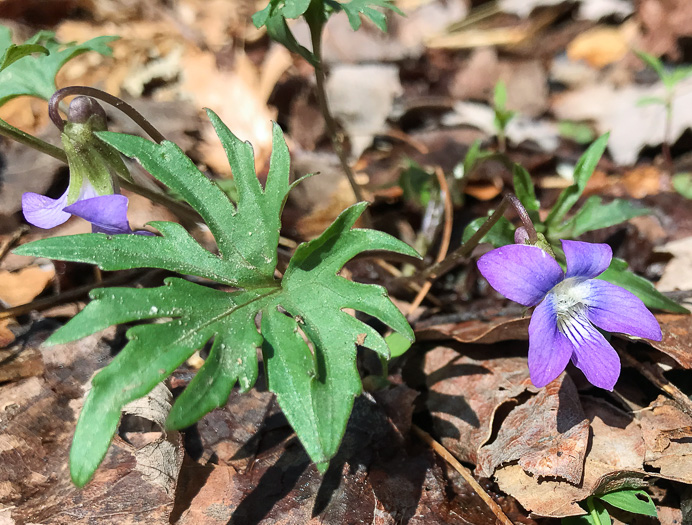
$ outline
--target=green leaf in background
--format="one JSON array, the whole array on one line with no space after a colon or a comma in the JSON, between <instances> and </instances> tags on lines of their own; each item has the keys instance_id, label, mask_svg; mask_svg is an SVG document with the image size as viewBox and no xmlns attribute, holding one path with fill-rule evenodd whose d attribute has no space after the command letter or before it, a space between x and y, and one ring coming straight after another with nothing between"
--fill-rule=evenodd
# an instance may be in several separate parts
<instances>
[{"instance_id":1,"label":"green leaf in background","mask_svg":"<svg viewBox=\"0 0 692 525\"><path fill-rule=\"evenodd\" d=\"M503 110L506 108L507 96L507 90L506 85L504 81L500 80L495 84L493 101L495 109Z\"/></svg>"},{"instance_id":2,"label":"green leaf in background","mask_svg":"<svg viewBox=\"0 0 692 525\"><path fill-rule=\"evenodd\" d=\"M315 68L318 64L317 60L312 52L305 47L299 44L289 27L282 12L278 11L273 13L266 19L265 24L269 37L285 46L288 50L301 56L310 63Z\"/></svg>"},{"instance_id":3,"label":"green leaf in background","mask_svg":"<svg viewBox=\"0 0 692 525\"><path fill-rule=\"evenodd\" d=\"M340 7L346 14L353 30L355 31L359 29L361 25L361 15L369 19L383 32L387 31L386 17L385 13L378 9L390 10L404 17L404 13L398 8L394 4L391 0L352 0L349 2L339 3Z\"/></svg>"},{"instance_id":4,"label":"green leaf in background","mask_svg":"<svg viewBox=\"0 0 692 525\"><path fill-rule=\"evenodd\" d=\"M393 332L386 336L385 340L389 349L390 357L392 359L400 356L404 354L411 346L411 341L405 336L398 332Z\"/></svg>"},{"instance_id":5,"label":"green leaf in background","mask_svg":"<svg viewBox=\"0 0 692 525\"><path fill-rule=\"evenodd\" d=\"M692 199L692 173L679 173L674 175L672 179L672 183L675 190L680 194L688 199Z\"/></svg>"},{"instance_id":6,"label":"green leaf in background","mask_svg":"<svg viewBox=\"0 0 692 525\"><path fill-rule=\"evenodd\" d=\"M536 196L534 186L530 175L524 167L516 163L513 165L513 182L515 193L517 197L527 210L536 211L540 210L540 203Z\"/></svg>"},{"instance_id":7,"label":"green leaf in background","mask_svg":"<svg viewBox=\"0 0 692 525\"><path fill-rule=\"evenodd\" d=\"M298 247L281 281L275 279L281 213L289 188L290 156L279 127L274 127L274 145L265 189L255 175L252 147L236 138L213 112L208 112L234 172L238 198L236 206L172 143L155 144L137 137L104 132L98 136L125 155L134 157L153 175L195 208L206 222L218 245L219 256L206 251L177 223L153 222L163 237L91 234L45 239L19 247L16 253L94 263L106 268L158 267L201 276L235 287L234 291L221 291L177 278L167 278L164 286L150 289L111 288L95 290L88 306L46 341L50 345L75 340L115 324L160 319L157 323L140 324L127 331L129 342L107 367L94 377L75 432L70 461L72 479L79 486L86 484L107 451L125 404L146 394L194 352L212 341L209 358L172 407L166 424L172 428L185 428L225 401L236 382L244 391L251 387L257 376L256 348L263 348L268 385L311 458L323 472L336 452L361 383L356 366L356 345L368 347L386 358L390 356L386 342L374 329L343 311L351 308L375 317L411 341L414 333L399 310L395 307L382 287L351 282L337 274L345 263L363 250L389 250L417 257L416 252L406 244L380 231L352 229L367 204L359 203L345 210L320 237ZM255 325L261 315L261 334Z\"/></svg>"},{"instance_id":8,"label":"green leaf in background","mask_svg":"<svg viewBox=\"0 0 692 525\"><path fill-rule=\"evenodd\" d=\"M627 263L623 259L613 258L609 268L596 278L607 281L622 287L631 292L643 301L646 306L652 309L657 309L674 313L685 314L690 313L688 310L659 292L650 281L629 271Z\"/></svg>"},{"instance_id":9,"label":"green leaf in background","mask_svg":"<svg viewBox=\"0 0 692 525\"><path fill-rule=\"evenodd\" d=\"M666 106L666 100L661 97L655 96L643 96L638 99L636 103L636 107L642 107L650 105L659 105Z\"/></svg>"},{"instance_id":10,"label":"green leaf in background","mask_svg":"<svg viewBox=\"0 0 692 525\"><path fill-rule=\"evenodd\" d=\"M496 224L494 224L486 235L482 238L480 242L491 243L495 248L514 243L514 227L508 219L501 217ZM480 228L488 219L487 217L480 217L468 224L464 230L462 238L462 242L467 242L473 234L477 232Z\"/></svg>"},{"instance_id":11,"label":"green leaf in background","mask_svg":"<svg viewBox=\"0 0 692 525\"><path fill-rule=\"evenodd\" d=\"M0 53L2 53L2 57L0 60L0 71L4 70L13 63L21 58L34 53L41 53L45 55L50 53L44 46L37 44L28 44L16 45L12 43L11 33L10 29L4 26L0 26Z\"/></svg>"},{"instance_id":12,"label":"green leaf in background","mask_svg":"<svg viewBox=\"0 0 692 525\"><path fill-rule=\"evenodd\" d=\"M634 513L653 517L657 517L656 507L648 494L643 490L619 490L598 496L603 501L619 509Z\"/></svg>"},{"instance_id":13,"label":"green leaf in background","mask_svg":"<svg viewBox=\"0 0 692 525\"><path fill-rule=\"evenodd\" d=\"M582 194L587 183L596 167L606 148L609 136L607 133L597 139L585 152L580 158L575 166L573 178L574 180L573 184L563 190L560 194L556 203L553 207L545 221L546 225L549 229L556 226L576 203Z\"/></svg>"},{"instance_id":14,"label":"green leaf in background","mask_svg":"<svg viewBox=\"0 0 692 525\"><path fill-rule=\"evenodd\" d=\"M638 50L634 50L634 52L644 63L650 67L655 70L661 80L666 76L665 68L662 61L657 57L643 51Z\"/></svg>"},{"instance_id":15,"label":"green leaf in background","mask_svg":"<svg viewBox=\"0 0 692 525\"><path fill-rule=\"evenodd\" d=\"M668 89L671 89L677 85L678 83L692 75L692 66L687 66L685 67L678 67L674 68L671 72L666 74L664 78L664 83Z\"/></svg>"},{"instance_id":16,"label":"green leaf in background","mask_svg":"<svg viewBox=\"0 0 692 525\"><path fill-rule=\"evenodd\" d=\"M435 183L434 175L430 173L414 161L408 160L399 177L399 185L403 192L403 199L409 202L412 202L421 207L426 207L431 197Z\"/></svg>"},{"instance_id":17,"label":"green leaf in background","mask_svg":"<svg viewBox=\"0 0 692 525\"><path fill-rule=\"evenodd\" d=\"M601 198L596 195L588 198L576 214L565 224L558 229L550 231L550 237L554 239L563 238L575 238L587 232L616 225L635 217L652 213L650 209L637 206L628 201L620 199L616 199L604 205Z\"/></svg>"},{"instance_id":18,"label":"green leaf in background","mask_svg":"<svg viewBox=\"0 0 692 525\"><path fill-rule=\"evenodd\" d=\"M594 141L596 137L592 128L588 124L579 122L569 121L560 121L558 124L558 131L561 136L572 140L580 144L588 144Z\"/></svg>"},{"instance_id":19,"label":"green leaf in background","mask_svg":"<svg viewBox=\"0 0 692 525\"><path fill-rule=\"evenodd\" d=\"M53 32L47 31L41 31L18 47L31 46L38 46L46 49L50 53L41 56L25 55L17 59L0 71L0 106L15 97L25 95L34 96L48 101L57 88L54 77L66 62L88 51L95 51L103 55L110 56L112 51L108 43L118 38L111 36L103 36L92 39L82 44L62 44L57 41ZM3 27L0 36L0 45L11 43L9 30Z\"/></svg>"}]
</instances>

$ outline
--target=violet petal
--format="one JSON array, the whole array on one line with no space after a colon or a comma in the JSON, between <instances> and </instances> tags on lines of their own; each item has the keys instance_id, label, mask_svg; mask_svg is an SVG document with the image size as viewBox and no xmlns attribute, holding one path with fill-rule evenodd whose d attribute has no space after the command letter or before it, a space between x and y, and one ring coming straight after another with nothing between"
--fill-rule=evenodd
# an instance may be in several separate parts
<instances>
[{"instance_id":1,"label":"violet petal","mask_svg":"<svg viewBox=\"0 0 692 525\"><path fill-rule=\"evenodd\" d=\"M606 244L598 244L576 241L562 240L562 247L565 254L567 269L566 277L580 277L593 278L604 272L608 267L612 259L612 249Z\"/></svg>"},{"instance_id":2,"label":"violet petal","mask_svg":"<svg viewBox=\"0 0 692 525\"><path fill-rule=\"evenodd\" d=\"M52 199L46 196L30 192L22 194L22 210L26 221L35 226L45 229L50 229L66 222L70 217L70 213L62 211L66 205L68 192L66 191L62 196L57 199Z\"/></svg>"},{"instance_id":3,"label":"violet petal","mask_svg":"<svg viewBox=\"0 0 692 525\"><path fill-rule=\"evenodd\" d=\"M557 330L557 319L553 295L549 295L543 302L538 305L532 315L529 327L529 342L528 365L532 383L537 387L542 387L550 383L564 371L573 353L573 348L569 341Z\"/></svg>"},{"instance_id":4,"label":"violet petal","mask_svg":"<svg viewBox=\"0 0 692 525\"><path fill-rule=\"evenodd\" d=\"M621 287L603 280L595 279L589 281L590 289L585 301L588 308L587 316L591 322L600 328L609 332L617 332L650 339L660 341L662 337L661 330L658 321L637 296Z\"/></svg>"},{"instance_id":5,"label":"violet petal","mask_svg":"<svg viewBox=\"0 0 692 525\"><path fill-rule=\"evenodd\" d=\"M478 269L494 289L506 297L525 306L532 306L540 302L550 289L563 279L564 275L562 270L556 261L543 250L535 246L514 244L498 248L487 253L478 260Z\"/></svg>"},{"instance_id":6,"label":"violet petal","mask_svg":"<svg viewBox=\"0 0 692 525\"><path fill-rule=\"evenodd\" d=\"M565 325L565 335L573 345L574 350L572 361L584 374L589 382L597 387L612 391L619 377L621 368L619 356L612 346L584 315L580 315L571 318L570 322Z\"/></svg>"},{"instance_id":7,"label":"violet petal","mask_svg":"<svg viewBox=\"0 0 692 525\"><path fill-rule=\"evenodd\" d=\"M115 194L96 197L77 201L64 210L82 218L92 223L92 231L95 233L118 234L132 234L127 218L128 198L122 195Z\"/></svg>"}]
</instances>

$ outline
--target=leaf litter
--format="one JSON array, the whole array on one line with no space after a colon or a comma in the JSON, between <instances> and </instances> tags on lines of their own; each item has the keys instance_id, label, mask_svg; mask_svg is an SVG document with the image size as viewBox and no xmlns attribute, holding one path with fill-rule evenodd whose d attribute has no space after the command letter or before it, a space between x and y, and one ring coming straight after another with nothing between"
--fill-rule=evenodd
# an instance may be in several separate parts
<instances>
[{"instance_id":1,"label":"leaf litter","mask_svg":"<svg viewBox=\"0 0 692 525\"><path fill-rule=\"evenodd\" d=\"M459 305L451 311L472 310L471 318L447 320L429 303L414 326L419 342L400 363L404 376L390 375L397 387L357 398L338 459L324 477L319 477L260 379L256 390L242 396L234 389L228 402L179 437L124 427L93 482L80 492L69 483L65 459L86 383L123 345L122 335L112 328L78 342L43 350L39 343L54 331L61 316L22 317L5 328L10 335L0 360L0 422L1 428L0 517L14 523L135 522L144 515L149 523L346 523L360 519L374 523L491 523L495 517L449 467L409 433L412 421L426 428L477 475L515 523L558 523L551 519L584 513L577 503L589 495L623 487L650 487L657 499L661 521L678 519L685 485L691 484L690 413L628 366L614 395L591 390L572 366L546 389L536 390L527 378L525 318L485 291L471 289L461 281L437 284L431 293ZM125 78L138 77L143 100L152 107L186 96L195 106L212 105L222 86L231 86L233 105L221 100L229 127L254 143L260 173L268 157L268 120L285 121L293 99L289 89L281 91L289 104L266 105L274 90L292 81L310 86L308 71L298 60L270 59L264 43L250 43L244 53L223 49L229 34L244 35L251 30L241 16L213 17L201 2L184 2L179 12L155 3L151 9L121 9L126 2L109 2L119 9L93 6L93 22L56 21L62 39L82 41L116 32L124 38L115 43L115 60L103 59L64 70L69 83L102 84L115 94L126 89ZM586 191L611 198L620 192L656 206L655 218L664 235L647 244L638 270L659 281L660 290L675 294L690 291L686 249L672 242L690 237L689 201L672 192L669 177L650 157L662 139L661 112L656 108L636 108L636 100L661 88L636 82L643 70L630 53L619 59L623 33L592 33L589 38L613 43L600 53L582 39L571 53L588 62L584 75L557 95L547 80L526 67L522 52L539 61L562 60L511 43L501 46L500 65L527 85L544 89L538 109L522 106L543 134L516 136L510 154L575 162L574 145L554 132L559 120L590 122L595 131L612 130L610 152L614 163L601 163L604 185L597 188L595 175ZM454 53L424 47L426 40L468 11L461 3L426 2L410 11L411 20L428 20L426 31L416 31L414 23L394 21L390 36L364 31L368 38L356 46L353 33L330 28L326 46L333 63L373 61L398 70L394 84L379 87L387 105L404 101L405 119L383 111L356 149L370 172L386 176L383 185L395 183L396 163L386 153L398 145L381 137L385 121L413 139L424 138L431 151L453 167L473 140L442 117L454 107L450 100L467 103L468 92L453 85L463 69ZM665 338L660 342L628 342L625 347L686 392L692 359L689 315L657 314ZM645 51L681 58L684 24L670 24L687 16L685 1L666 11L658 0L635 5L636 41ZM208 130L186 118L170 127L188 126L201 139L186 146L215 178L231 175L211 150ZM633 220L605 237L622 251L642 251L636 240L644 223ZM402 201L376 202L376 219L388 228L411 212ZM164 485L143 471L133 442L151 448L149 473L172 460ZM691 125L683 109L688 85L681 83L671 140L676 140ZM615 17L617 27L631 5L610 1L610 9L585 18ZM24 275L11 291L32 290L20 303L42 292L41 282ZM168 384L176 396L190 382L191 372L184 364ZM547 27L565 51L572 38L568 22ZM3 144L2 153L22 172L35 162ZM379 274L364 260L351 263L353 274L379 280ZM493 204L466 197L470 217L483 216ZM10 255L0 263L15 276L30 263ZM554 173L552 161L536 163L537 185ZM314 201L340 209L344 199L330 198L328 184ZM494 134L486 105L479 135L490 143ZM319 153L326 153L324 130L307 143ZM493 44L489 30L481 30L472 49ZM16 190L19 178L4 177L3 197ZM489 91L481 85L472 102L488 102ZM320 228L304 223L299 230L305 239ZM524 45L546 39L524 30ZM154 68L156 56L168 60L165 71ZM432 164L436 156L404 151ZM366 372L377 369L364 355L361 365ZM11 225L3 219L0 236L10 235ZM550 202L552 191L546 184L540 199ZM636 176L622 166L638 163ZM595 2L577 2L582 13ZM500 184L511 184L500 170ZM148 56L153 41L160 50Z\"/></svg>"}]
</instances>

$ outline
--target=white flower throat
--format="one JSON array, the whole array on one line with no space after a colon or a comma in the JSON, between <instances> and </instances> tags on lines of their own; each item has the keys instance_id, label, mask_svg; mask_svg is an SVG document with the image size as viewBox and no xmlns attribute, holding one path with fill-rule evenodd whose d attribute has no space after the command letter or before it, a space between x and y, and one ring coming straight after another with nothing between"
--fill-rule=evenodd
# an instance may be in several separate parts
<instances>
[{"instance_id":1,"label":"white flower throat","mask_svg":"<svg viewBox=\"0 0 692 525\"><path fill-rule=\"evenodd\" d=\"M564 280L557 284L547 295L552 295L557 319L557 325L560 332L568 336L574 335L574 329L583 324L585 320L585 312L587 308L587 300L590 289L588 280L582 277L572 277Z\"/></svg>"}]
</instances>

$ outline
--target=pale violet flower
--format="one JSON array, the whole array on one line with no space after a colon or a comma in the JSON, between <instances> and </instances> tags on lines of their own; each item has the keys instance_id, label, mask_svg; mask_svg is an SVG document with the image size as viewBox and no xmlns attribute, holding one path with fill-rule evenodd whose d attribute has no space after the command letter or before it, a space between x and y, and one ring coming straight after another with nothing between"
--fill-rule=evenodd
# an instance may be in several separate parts
<instances>
[{"instance_id":1,"label":"pale violet flower","mask_svg":"<svg viewBox=\"0 0 692 525\"><path fill-rule=\"evenodd\" d=\"M640 299L630 292L618 286L596 278L609 267L612 257L612 251L609 245L563 240L562 245L566 260L567 272L545 251L535 246L516 244L500 247L485 254L478 261L478 268L493 288L506 297L525 306L536 306L530 321L528 364L532 383L539 388L545 386L562 373L571 359L593 385L611 391L620 375L619 355L596 327L608 332L617 332L659 341L662 337L659 324Z\"/></svg>"},{"instance_id":2,"label":"pale violet flower","mask_svg":"<svg viewBox=\"0 0 692 525\"><path fill-rule=\"evenodd\" d=\"M92 232L96 233L117 234L141 233L132 231L127 219L128 198L119 194L99 195L88 180L84 179L76 201L68 205L69 187L62 196L57 199L52 199L46 196L29 192L22 194L22 210L26 221L42 229L49 229L64 223L73 215L78 216L92 223Z\"/></svg>"}]
</instances>

